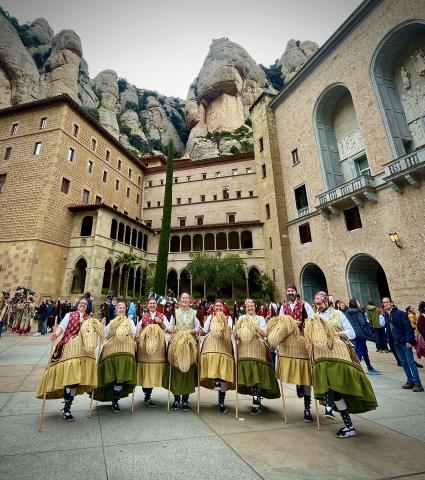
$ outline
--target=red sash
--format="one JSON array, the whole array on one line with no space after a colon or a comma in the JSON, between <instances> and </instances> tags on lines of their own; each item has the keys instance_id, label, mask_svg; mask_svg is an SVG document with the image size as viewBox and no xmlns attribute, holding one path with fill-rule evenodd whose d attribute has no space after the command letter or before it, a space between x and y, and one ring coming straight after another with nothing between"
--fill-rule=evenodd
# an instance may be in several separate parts
<instances>
[{"instance_id":1,"label":"red sash","mask_svg":"<svg viewBox=\"0 0 425 480\"><path fill-rule=\"evenodd\" d=\"M72 338L79 334L81 326L80 315L78 311L70 313L69 321L66 329L60 342L56 345L55 350L52 357L52 361L57 361L60 359L64 345ZM88 318L88 315L84 314L84 320Z\"/></svg>"},{"instance_id":2,"label":"red sash","mask_svg":"<svg viewBox=\"0 0 425 480\"><path fill-rule=\"evenodd\" d=\"M155 323L155 319L157 319L161 320L162 323L163 319L163 315L157 311L156 310L154 319L152 319L150 312L145 312L142 317L142 328L147 326L148 325Z\"/></svg>"}]
</instances>

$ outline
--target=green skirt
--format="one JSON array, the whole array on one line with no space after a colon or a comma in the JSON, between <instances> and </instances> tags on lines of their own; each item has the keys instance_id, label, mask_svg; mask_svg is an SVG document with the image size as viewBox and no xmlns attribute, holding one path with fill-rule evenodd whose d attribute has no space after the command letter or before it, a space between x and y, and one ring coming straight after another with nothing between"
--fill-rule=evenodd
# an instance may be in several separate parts
<instances>
[{"instance_id":1,"label":"green skirt","mask_svg":"<svg viewBox=\"0 0 425 480\"><path fill-rule=\"evenodd\" d=\"M252 393L252 387L256 387L260 389L260 395L265 398L272 399L280 397L280 389L272 366L257 359L249 359L245 358L238 361L237 370L238 368L238 392L242 394L251 395Z\"/></svg>"},{"instance_id":2,"label":"green skirt","mask_svg":"<svg viewBox=\"0 0 425 480\"><path fill-rule=\"evenodd\" d=\"M100 401L112 401L113 388L116 383L122 383L123 387L120 394L120 398L124 398L131 394L136 385L136 370L137 370L135 357L125 353L120 353L108 357L100 361L98 367L98 386L94 392L94 399Z\"/></svg>"},{"instance_id":3,"label":"green skirt","mask_svg":"<svg viewBox=\"0 0 425 480\"><path fill-rule=\"evenodd\" d=\"M188 395L194 393L198 383L197 372L197 364L192 364L188 371L184 373L174 366L172 366L171 387L171 392L175 395ZM169 384L169 363L163 378L163 388L168 390Z\"/></svg>"},{"instance_id":4,"label":"green skirt","mask_svg":"<svg viewBox=\"0 0 425 480\"><path fill-rule=\"evenodd\" d=\"M314 397L323 404L325 394L330 390L339 393L344 398L348 411L353 414L364 413L368 411L375 410L378 405L372 386L361 366L343 360L327 358L316 360L313 366L313 381Z\"/></svg>"}]
</instances>

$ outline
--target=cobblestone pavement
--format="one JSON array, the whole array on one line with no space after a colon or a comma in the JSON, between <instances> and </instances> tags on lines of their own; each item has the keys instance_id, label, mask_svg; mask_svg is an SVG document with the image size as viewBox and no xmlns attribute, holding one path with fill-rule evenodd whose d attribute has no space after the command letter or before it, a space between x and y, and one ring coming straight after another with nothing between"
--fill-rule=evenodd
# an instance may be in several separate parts
<instances>
[{"instance_id":1,"label":"cobblestone pavement","mask_svg":"<svg viewBox=\"0 0 425 480\"><path fill-rule=\"evenodd\" d=\"M87 418L89 401L87 396L76 397L73 410L76 421L68 425L60 416L61 401L47 401L43 433L38 433L37 424L41 401L35 398L34 393L49 356L49 339L45 337L21 337L6 333L0 340L0 478L9 480L44 479L102 480L161 479L280 479L387 479L394 478L425 479L425 394L399 389L405 378L391 354L374 353L374 345L370 345L372 364L384 374L371 378L379 403L377 411L352 417L359 436L341 441L334 436L341 423L326 420L320 407L321 430L303 421L303 402L296 397L293 385L285 385L285 394L289 423L282 422L282 400L264 400L264 413L256 418L249 415L250 398L240 396L240 420L235 420L235 394L231 391L226 402L230 412L222 415L216 409L216 392L201 389L201 414L196 414L196 393L190 397L192 412L166 412L167 392L162 389L154 389L153 398L158 408L148 409L143 406L141 389L136 389L136 411L131 415L129 398L120 402L122 413L113 415L108 405L94 402L93 417Z\"/></svg>"}]
</instances>

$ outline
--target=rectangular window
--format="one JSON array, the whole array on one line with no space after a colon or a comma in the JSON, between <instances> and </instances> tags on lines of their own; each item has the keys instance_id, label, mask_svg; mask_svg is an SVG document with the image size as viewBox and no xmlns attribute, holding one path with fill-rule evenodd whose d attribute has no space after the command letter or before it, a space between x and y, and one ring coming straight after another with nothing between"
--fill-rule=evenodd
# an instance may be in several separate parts
<instances>
[{"instance_id":1,"label":"rectangular window","mask_svg":"<svg viewBox=\"0 0 425 480\"><path fill-rule=\"evenodd\" d=\"M145 224L148 228L152 228L152 221L150 220L145 220Z\"/></svg>"},{"instance_id":2,"label":"rectangular window","mask_svg":"<svg viewBox=\"0 0 425 480\"><path fill-rule=\"evenodd\" d=\"M88 203L89 201L90 192L86 189L83 189L82 198L82 202L84 203Z\"/></svg>"},{"instance_id":3,"label":"rectangular window","mask_svg":"<svg viewBox=\"0 0 425 480\"><path fill-rule=\"evenodd\" d=\"M95 200L95 204L98 205L102 203L102 198L100 196L96 195Z\"/></svg>"},{"instance_id":4,"label":"rectangular window","mask_svg":"<svg viewBox=\"0 0 425 480\"><path fill-rule=\"evenodd\" d=\"M138 176L138 186L141 186L142 178L141 176Z\"/></svg>"},{"instance_id":5,"label":"rectangular window","mask_svg":"<svg viewBox=\"0 0 425 480\"><path fill-rule=\"evenodd\" d=\"M207 173L202 173L201 176L203 180L206 180L207 178Z\"/></svg>"},{"instance_id":6,"label":"rectangular window","mask_svg":"<svg viewBox=\"0 0 425 480\"><path fill-rule=\"evenodd\" d=\"M178 183L178 177L174 177L174 183Z\"/></svg>"},{"instance_id":7,"label":"rectangular window","mask_svg":"<svg viewBox=\"0 0 425 480\"><path fill-rule=\"evenodd\" d=\"M186 226L186 218L184 217L180 218L179 219L179 226L182 227Z\"/></svg>"},{"instance_id":8,"label":"rectangular window","mask_svg":"<svg viewBox=\"0 0 425 480\"><path fill-rule=\"evenodd\" d=\"M45 129L47 125L47 117L43 117L40 119L39 128L40 129Z\"/></svg>"},{"instance_id":9,"label":"rectangular window","mask_svg":"<svg viewBox=\"0 0 425 480\"><path fill-rule=\"evenodd\" d=\"M272 237L269 237L269 244L271 250L273 247Z\"/></svg>"},{"instance_id":10,"label":"rectangular window","mask_svg":"<svg viewBox=\"0 0 425 480\"><path fill-rule=\"evenodd\" d=\"M238 169L236 168L237 169L232 169L232 176L234 176L238 175Z\"/></svg>"},{"instance_id":11,"label":"rectangular window","mask_svg":"<svg viewBox=\"0 0 425 480\"><path fill-rule=\"evenodd\" d=\"M10 134L12 135L16 135L17 133L18 127L18 123L13 123L12 125Z\"/></svg>"},{"instance_id":12,"label":"rectangular window","mask_svg":"<svg viewBox=\"0 0 425 480\"><path fill-rule=\"evenodd\" d=\"M312 242L310 227L309 222L305 224L299 226L299 231L300 243L303 244Z\"/></svg>"},{"instance_id":13,"label":"rectangular window","mask_svg":"<svg viewBox=\"0 0 425 480\"><path fill-rule=\"evenodd\" d=\"M79 127L76 123L75 125L74 123L72 133L74 137L78 137L79 131Z\"/></svg>"},{"instance_id":14,"label":"rectangular window","mask_svg":"<svg viewBox=\"0 0 425 480\"><path fill-rule=\"evenodd\" d=\"M188 203L191 204L192 200L193 199L189 197L188 199Z\"/></svg>"},{"instance_id":15,"label":"rectangular window","mask_svg":"<svg viewBox=\"0 0 425 480\"><path fill-rule=\"evenodd\" d=\"M200 201L203 202L205 202L205 195L201 195L200 197Z\"/></svg>"},{"instance_id":16,"label":"rectangular window","mask_svg":"<svg viewBox=\"0 0 425 480\"><path fill-rule=\"evenodd\" d=\"M137 194L136 199L136 204L139 204L140 202L140 194Z\"/></svg>"},{"instance_id":17,"label":"rectangular window","mask_svg":"<svg viewBox=\"0 0 425 480\"><path fill-rule=\"evenodd\" d=\"M91 147L92 151L96 151L97 144L97 140L93 138L91 140Z\"/></svg>"},{"instance_id":18,"label":"rectangular window","mask_svg":"<svg viewBox=\"0 0 425 480\"><path fill-rule=\"evenodd\" d=\"M251 174L252 172L252 167L247 167L246 170L246 174Z\"/></svg>"},{"instance_id":19,"label":"rectangular window","mask_svg":"<svg viewBox=\"0 0 425 480\"><path fill-rule=\"evenodd\" d=\"M254 192L253 191L249 191L249 196L252 197L254 196Z\"/></svg>"},{"instance_id":20,"label":"rectangular window","mask_svg":"<svg viewBox=\"0 0 425 480\"><path fill-rule=\"evenodd\" d=\"M223 186L223 199L229 199L229 189L226 185L224 188Z\"/></svg>"},{"instance_id":21,"label":"rectangular window","mask_svg":"<svg viewBox=\"0 0 425 480\"><path fill-rule=\"evenodd\" d=\"M4 191L4 187L6 180L6 178L7 174L1 174L0 177L0 193L3 193Z\"/></svg>"},{"instance_id":22,"label":"rectangular window","mask_svg":"<svg viewBox=\"0 0 425 480\"><path fill-rule=\"evenodd\" d=\"M35 143L33 154L35 155L39 155L41 151L41 142L36 142L38 143Z\"/></svg>"},{"instance_id":23,"label":"rectangular window","mask_svg":"<svg viewBox=\"0 0 425 480\"><path fill-rule=\"evenodd\" d=\"M75 151L71 146L68 151L68 153L67 157L68 161L73 161L74 157Z\"/></svg>"},{"instance_id":24,"label":"rectangular window","mask_svg":"<svg viewBox=\"0 0 425 480\"><path fill-rule=\"evenodd\" d=\"M157 201L157 206L160 207L161 206L161 202L159 201Z\"/></svg>"},{"instance_id":25,"label":"rectangular window","mask_svg":"<svg viewBox=\"0 0 425 480\"><path fill-rule=\"evenodd\" d=\"M274 281L276 281L276 274L275 269L272 269L273 282Z\"/></svg>"},{"instance_id":26,"label":"rectangular window","mask_svg":"<svg viewBox=\"0 0 425 480\"><path fill-rule=\"evenodd\" d=\"M299 150L295 149L291 152L292 158L292 164L295 165L299 163L298 151Z\"/></svg>"},{"instance_id":27,"label":"rectangular window","mask_svg":"<svg viewBox=\"0 0 425 480\"><path fill-rule=\"evenodd\" d=\"M228 213L226 214L227 218L227 222L230 223L235 223L236 213L234 212L230 213Z\"/></svg>"},{"instance_id":28,"label":"rectangular window","mask_svg":"<svg viewBox=\"0 0 425 480\"><path fill-rule=\"evenodd\" d=\"M266 165L264 164L262 164L262 178L265 178L266 176Z\"/></svg>"},{"instance_id":29,"label":"rectangular window","mask_svg":"<svg viewBox=\"0 0 425 480\"><path fill-rule=\"evenodd\" d=\"M370 170L367 157L366 155L362 155L354 160L356 172L358 176L366 175L370 175Z\"/></svg>"},{"instance_id":30,"label":"rectangular window","mask_svg":"<svg viewBox=\"0 0 425 480\"><path fill-rule=\"evenodd\" d=\"M357 229L362 228L362 224L359 209L356 205L355 207L349 208L351 209L344 210L344 214L346 226L348 231L351 231Z\"/></svg>"},{"instance_id":31,"label":"rectangular window","mask_svg":"<svg viewBox=\"0 0 425 480\"><path fill-rule=\"evenodd\" d=\"M118 158L117 165L118 170L121 170L122 163L123 162L119 159Z\"/></svg>"},{"instance_id":32,"label":"rectangular window","mask_svg":"<svg viewBox=\"0 0 425 480\"><path fill-rule=\"evenodd\" d=\"M151 201L147 201L146 203L146 207L149 208L151 207Z\"/></svg>"},{"instance_id":33,"label":"rectangular window","mask_svg":"<svg viewBox=\"0 0 425 480\"><path fill-rule=\"evenodd\" d=\"M189 175L190 176L186 176L187 181L189 182L191 180L191 176Z\"/></svg>"},{"instance_id":34,"label":"rectangular window","mask_svg":"<svg viewBox=\"0 0 425 480\"><path fill-rule=\"evenodd\" d=\"M219 172L215 172L215 176L216 178L220 177L220 172L218 171Z\"/></svg>"},{"instance_id":35,"label":"rectangular window","mask_svg":"<svg viewBox=\"0 0 425 480\"><path fill-rule=\"evenodd\" d=\"M215 193L213 196L213 200L216 201L217 200L217 196Z\"/></svg>"},{"instance_id":36,"label":"rectangular window","mask_svg":"<svg viewBox=\"0 0 425 480\"><path fill-rule=\"evenodd\" d=\"M105 159L106 161L110 161L110 157L111 153L109 150L106 150L105 155Z\"/></svg>"},{"instance_id":37,"label":"rectangular window","mask_svg":"<svg viewBox=\"0 0 425 480\"><path fill-rule=\"evenodd\" d=\"M132 169L130 168L129 167L128 174L129 179L133 178L132 177Z\"/></svg>"},{"instance_id":38,"label":"rectangular window","mask_svg":"<svg viewBox=\"0 0 425 480\"><path fill-rule=\"evenodd\" d=\"M68 194L69 192L70 184L70 180L67 179L63 177L62 179L61 186L61 192Z\"/></svg>"},{"instance_id":39,"label":"rectangular window","mask_svg":"<svg viewBox=\"0 0 425 480\"><path fill-rule=\"evenodd\" d=\"M176 201L176 202L179 206L181 203L181 198L177 198Z\"/></svg>"},{"instance_id":40,"label":"rectangular window","mask_svg":"<svg viewBox=\"0 0 425 480\"><path fill-rule=\"evenodd\" d=\"M262 136L259 140L259 148L260 152L262 152L264 148L264 142Z\"/></svg>"},{"instance_id":41,"label":"rectangular window","mask_svg":"<svg viewBox=\"0 0 425 480\"><path fill-rule=\"evenodd\" d=\"M241 191L236 191L236 198L239 198L237 199L241 198Z\"/></svg>"},{"instance_id":42,"label":"rectangular window","mask_svg":"<svg viewBox=\"0 0 425 480\"><path fill-rule=\"evenodd\" d=\"M90 173L92 173L93 169L93 161L89 160L88 159L87 166L87 171Z\"/></svg>"},{"instance_id":43,"label":"rectangular window","mask_svg":"<svg viewBox=\"0 0 425 480\"><path fill-rule=\"evenodd\" d=\"M148 187L152 187L152 181L148 181Z\"/></svg>"},{"instance_id":44,"label":"rectangular window","mask_svg":"<svg viewBox=\"0 0 425 480\"><path fill-rule=\"evenodd\" d=\"M202 216L197 216L196 219L196 224L199 226L203 225L203 223L204 217Z\"/></svg>"},{"instance_id":45,"label":"rectangular window","mask_svg":"<svg viewBox=\"0 0 425 480\"><path fill-rule=\"evenodd\" d=\"M7 147L5 151L5 154L4 159L7 160L10 158L12 150L12 147Z\"/></svg>"},{"instance_id":46,"label":"rectangular window","mask_svg":"<svg viewBox=\"0 0 425 480\"><path fill-rule=\"evenodd\" d=\"M301 217L308 214L309 212L309 207L307 193L305 185L302 185L294 189L295 200L296 204L296 208L298 213L298 217Z\"/></svg>"},{"instance_id":47,"label":"rectangular window","mask_svg":"<svg viewBox=\"0 0 425 480\"><path fill-rule=\"evenodd\" d=\"M102 178L102 180L105 184L107 181L108 173L107 171L103 171Z\"/></svg>"},{"instance_id":48,"label":"rectangular window","mask_svg":"<svg viewBox=\"0 0 425 480\"><path fill-rule=\"evenodd\" d=\"M270 206L271 205L267 204L265 206L266 215L266 219L270 219Z\"/></svg>"},{"instance_id":49,"label":"rectangular window","mask_svg":"<svg viewBox=\"0 0 425 480\"><path fill-rule=\"evenodd\" d=\"M126 195L128 199L130 196L130 187L127 187L126 191Z\"/></svg>"},{"instance_id":50,"label":"rectangular window","mask_svg":"<svg viewBox=\"0 0 425 480\"><path fill-rule=\"evenodd\" d=\"M162 186L164 184L164 180L162 179L160 179L160 185Z\"/></svg>"},{"instance_id":51,"label":"rectangular window","mask_svg":"<svg viewBox=\"0 0 425 480\"><path fill-rule=\"evenodd\" d=\"M116 179L115 184L115 190L119 191L117 190L119 190L119 185L120 183L118 179Z\"/></svg>"}]
</instances>

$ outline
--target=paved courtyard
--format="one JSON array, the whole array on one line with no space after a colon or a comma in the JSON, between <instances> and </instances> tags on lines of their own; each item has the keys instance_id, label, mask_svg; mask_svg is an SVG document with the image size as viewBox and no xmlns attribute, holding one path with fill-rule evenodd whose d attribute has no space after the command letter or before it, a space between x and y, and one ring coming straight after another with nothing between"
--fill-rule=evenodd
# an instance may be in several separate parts
<instances>
[{"instance_id":1,"label":"paved courtyard","mask_svg":"<svg viewBox=\"0 0 425 480\"><path fill-rule=\"evenodd\" d=\"M156 410L143 407L141 389L136 390L136 411L131 415L129 399L121 401L121 414L113 414L107 404L94 403L93 416L87 419L89 401L87 396L76 398L73 410L76 421L70 424L65 423L58 412L62 406L60 401L47 401L43 433L37 433L37 423L41 402L33 396L49 354L49 339L44 337L20 337L6 334L0 340L0 479L89 480L174 479L316 479L390 479L394 478L425 479L425 394L401 390L400 386L404 381L402 370L397 367L391 354L371 354L373 366L383 371L383 375L371 378L380 406L374 413L352 416L359 436L341 441L334 436L341 424L327 420L321 415L321 431L317 431L315 424L306 424L302 418L303 402L296 397L293 385L285 386L289 425L283 423L281 400L264 400L264 413L258 417L249 416L250 398L240 397L240 420L234 420L235 397L233 392L228 394L228 414L220 415L215 408L216 393L201 389L201 416L196 415L196 395L191 396L192 412L166 412L167 391L160 389L154 390L153 397L157 404ZM420 373L425 384L425 374Z\"/></svg>"}]
</instances>

